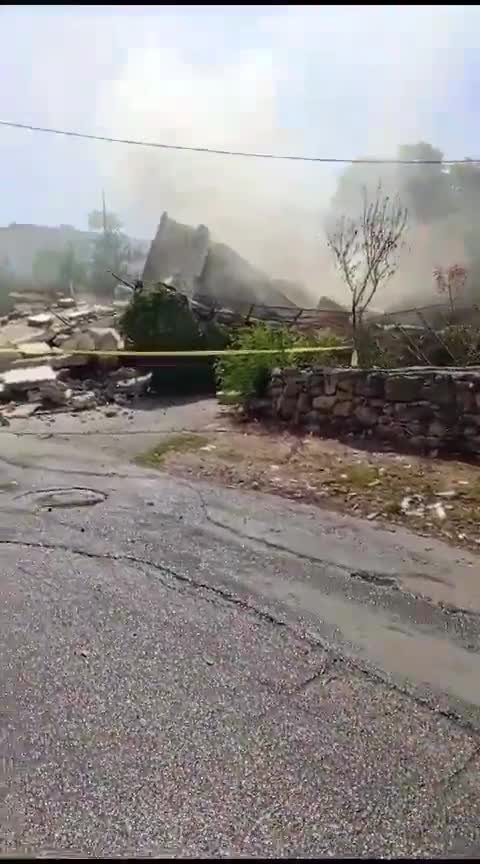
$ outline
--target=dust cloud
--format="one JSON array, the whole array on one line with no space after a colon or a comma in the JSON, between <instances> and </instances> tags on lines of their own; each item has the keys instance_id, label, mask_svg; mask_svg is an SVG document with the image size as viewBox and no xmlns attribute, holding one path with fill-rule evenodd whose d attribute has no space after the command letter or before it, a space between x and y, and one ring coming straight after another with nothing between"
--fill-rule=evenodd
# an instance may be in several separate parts
<instances>
[{"instance_id":1,"label":"dust cloud","mask_svg":"<svg viewBox=\"0 0 480 864\"><path fill-rule=\"evenodd\" d=\"M127 52L119 79L105 84L96 108L104 126L130 138L211 148L343 157L395 156L399 145L425 140L446 151L450 148L463 155L466 147L461 128L438 120L462 79L462 56L469 38L464 7L229 7L215 13L207 6L206 21L194 13L171 14L161 34L144 29L141 43ZM346 166L244 158L119 146L98 152L110 202L139 236L152 237L164 209L177 221L208 225L216 239L227 243L273 276L304 282L310 303L325 294L344 301L348 294L333 269L325 240L324 223L339 176ZM409 226L408 257L403 255L401 271L378 301L381 306L431 294L431 268L464 254L461 239L447 231ZM254 10L251 29L234 34L243 11Z\"/></svg>"}]
</instances>

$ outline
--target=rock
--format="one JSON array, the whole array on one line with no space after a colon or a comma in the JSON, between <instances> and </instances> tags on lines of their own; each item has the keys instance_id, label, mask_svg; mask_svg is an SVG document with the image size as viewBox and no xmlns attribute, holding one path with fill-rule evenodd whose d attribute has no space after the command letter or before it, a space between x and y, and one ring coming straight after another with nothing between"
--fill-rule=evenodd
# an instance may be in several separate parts
<instances>
[{"instance_id":1,"label":"rock","mask_svg":"<svg viewBox=\"0 0 480 864\"><path fill-rule=\"evenodd\" d=\"M63 352L80 351L91 352L95 350L95 342L92 336L87 332L76 332L69 337L63 342L61 347Z\"/></svg>"},{"instance_id":2,"label":"rock","mask_svg":"<svg viewBox=\"0 0 480 864\"><path fill-rule=\"evenodd\" d=\"M37 357L51 354L52 351L48 343L44 341L38 341L40 342L17 343L17 347L19 352L27 357Z\"/></svg>"},{"instance_id":3,"label":"rock","mask_svg":"<svg viewBox=\"0 0 480 864\"><path fill-rule=\"evenodd\" d=\"M299 394L301 386L301 381L295 380L293 377L286 382L283 392L283 395L287 397L295 397Z\"/></svg>"},{"instance_id":4,"label":"rock","mask_svg":"<svg viewBox=\"0 0 480 864\"><path fill-rule=\"evenodd\" d=\"M284 393L279 399L277 403L277 410L278 414L284 419L291 419L295 413L296 405L296 396L289 396Z\"/></svg>"},{"instance_id":5,"label":"rock","mask_svg":"<svg viewBox=\"0 0 480 864\"><path fill-rule=\"evenodd\" d=\"M474 386L472 382L459 382L456 387L457 399L457 403L463 412L467 414L476 410L476 403L474 390Z\"/></svg>"},{"instance_id":6,"label":"rock","mask_svg":"<svg viewBox=\"0 0 480 864\"><path fill-rule=\"evenodd\" d=\"M433 409L430 403L425 401L414 403L412 403L407 406L403 405L403 409L408 411L408 415L413 419L421 421L428 421L432 419L434 415Z\"/></svg>"},{"instance_id":7,"label":"rock","mask_svg":"<svg viewBox=\"0 0 480 864\"><path fill-rule=\"evenodd\" d=\"M97 406L97 400L94 391L88 391L80 394L74 394L70 399L70 406L71 410L76 412L79 411L95 409Z\"/></svg>"},{"instance_id":8,"label":"rock","mask_svg":"<svg viewBox=\"0 0 480 864\"><path fill-rule=\"evenodd\" d=\"M431 382L425 384L423 390L423 397L430 401L439 405L449 405L454 408L456 404L456 388L453 379L446 375L438 376Z\"/></svg>"},{"instance_id":9,"label":"rock","mask_svg":"<svg viewBox=\"0 0 480 864\"><path fill-rule=\"evenodd\" d=\"M415 515L420 516L424 515L424 509L425 509L423 497L416 494L414 495L403 497L400 508L402 512L407 515Z\"/></svg>"},{"instance_id":10,"label":"rock","mask_svg":"<svg viewBox=\"0 0 480 864\"><path fill-rule=\"evenodd\" d=\"M2 414L0 414L0 426L5 427L11 426L10 425L10 421Z\"/></svg>"},{"instance_id":11,"label":"rock","mask_svg":"<svg viewBox=\"0 0 480 864\"><path fill-rule=\"evenodd\" d=\"M339 401L334 405L333 410L333 415L336 417L348 417L352 412L352 403L349 401Z\"/></svg>"},{"instance_id":12,"label":"rock","mask_svg":"<svg viewBox=\"0 0 480 864\"><path fill-rule=\"evenodd\" d=\"M435 420L428 426L428 433L430 437L443 439L447 437L449 432L448 428L444 424L437 420Z\"/></svg>"},{"instance_id":13,"label":"rock","mask_svg":"<svg viewBox=\"0 0 480 864\"><path fill-rule=\"evenodd\" d=\"M300 414L304 414L310 411L312 406L312 401L310 395L306 392L300 392L297 402L297 410Z\"/></svg>"},{"instance_id":14,"label":"rock","mask_svg":"<svg viewBox=\"0 0 480 864\"><path fill-rule=\"evenodd\" d=\"M366 404L361 404L356 407L354 412L355 416L363 426L372 426L376 424L378 420L378 413Z\"/></svg>"},{"instance_id":15,"label":"rock","mask_svg":"<svg viewBox=\"0 0 480 864\"><path fill-rule=\"evenodd\" d=\"M63 298L59 298L56 305L60 307L61 308L68 308L68 309L72 308L76 306L76 301L74 298L70 297L61 297Z\"/></svg>"},{"instance_id":16,"label":"rock","mask_svg":"<svg viewBox=\"0 0 480 864\"><path fill-rule=\"evenodd\" d=\"M336 372L325 372L324 375L324 391L326 396L332 396L336 393L338 376Z\"/></svg>"},{"instance_id":17,"label":"rock","mask_svg":"<svg viewBox=\"0 0 480 864\"><path fill-rule=\"evenodd\" d=\"M72 354L62 354L57 356L53 355L49 362L52 368L60 370L85 365L90 361L88 355Z\"/></svg>"},{"instance_id":18,"label":"rock","mask_svg":"<svg viewBox=\"0 0 480 864\"><path fill-rule=\"evenodd\" d=\"M321 395L313 398L312 404L313 408L322 412L328 412L332 410L337 400L334 395Z\"/></svg>"},{"instance_id":19,"label":"rock","mask_svg":"<svg viewBox=\"0 0 480 864\"><path fill-rule=\"evenodd\" d=\"M440 502L436 502L428 507L439 521L445 521L447 517L446 511L443 506Z\"/></svg>"},{"instance_id":20,"label":"rock","mask_svg":"<svg viewBox=\"0 0 480 864\"><path fill-rule=\"evenodd\" d=\"M126 395L137 396L145 392L150 384L152 377L152 372L145 374L145 375L118 381L115 386L115 392ZM266 401L270 407L270 403L269 400L259 400L262 401Z\"/></svg>"},{"instance_id":21,"label":"rock","mask_svg":"<svg viewBox=\"0 0 480 864\"><path fill-rule=\"evenodd\" d=\"M406 376L390 376L385 379L385 396L388 401L397 402L410 402L418 401L422 392L423 382L422 377L405 375Z\"/></svg>"},{"instance_id":22,"label":"rock","mask_svg":"<svg viewBox=\"0 0 480 864\"><path fill-rule=\"evenodd\" d=\"M27 419L35 414L41 407L41 402L34 398L32 401L29 400L28 404L23 404L15 406L15 407L11 414L11 418L22 419Z\"/></svg>"},{"instance_id":23,"label":"rock","mask_svg":"<svg viewBox=\"0 0 480 864\"><path fill-rule=\"evenodd\" d=\"M41 383L38 389L42 400L60 406L68 403L72 395L72 390L65 385L62 381L57 380Z\"/></svg>"},{"instance_id":24,"label":"rock","mask_svg":"<svg viewBox=\"0 0 480 864\"><path fill-rule=\"evenodd\" d=\"M137 377L137 370L132 367L120 367L110 372L108 376L110 381L126 381L133 378Z\"/></svg>"},{"instance_id":25,"label":"rock","mask_svg":"<svg viewBox=\"0 0 480 864\"><path fill-rule=\"evenodd\" d=\"M87 333L93 340L95 350L102 351L119 351L124 350L124 341L118 332L113 328L90 327L87 331Z\"/></svg>"}]
</instances>

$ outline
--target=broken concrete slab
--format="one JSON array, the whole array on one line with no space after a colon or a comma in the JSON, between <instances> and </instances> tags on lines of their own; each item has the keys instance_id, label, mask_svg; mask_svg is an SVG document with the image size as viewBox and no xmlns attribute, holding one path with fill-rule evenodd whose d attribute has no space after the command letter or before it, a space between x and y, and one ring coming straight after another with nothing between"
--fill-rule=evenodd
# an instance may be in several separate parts
<instances>
[{"instance_id":1,"label":"broken concrete slab","mask_svg":"<svg viewBox=\"0 0 480 864\"><path fill-rule=\"evenodd\" d=\"M72 308L76 306L76 300L72 297L63 297L59 298L56 305L61 308L68 309Z\"/></svg>"},{"instance_id":2,"label":"broken concrete slab","mask_svg":"<svg viewBox=\"0 0 480 864\"><path fill-rule=\"evenodd\" d=\"M68 354L61 354L57 355L53 355L48 361L53 369L62 370L68 369L72 367L84 366L88 363L89 359L88 355Z\"/></svg>"},{"instance_id":3,"label":"broken concrete slab","mask_svg":"<svg viewBox=\"0 0 480 864\"><path fill-rule=\"evenodd\" d=\"M63 382L58 380L42 382L38 388L42 400L60 406L68 403L72 396L72 390Z\"/></svg>"},{"instance_id":4,"label":"broken concrete slab","mask_svg":"<svg viewBox=\"0 0 480 864\"><path fill-rule=\"evenodd\" d=\"M28 326L33 327L44 327L52 323L54 317L49 313L40 313L31 315L27 318L27 322Z\"/></svg>"},{"instance_id":5,"label":"broken concrete slab","mask_svg":"<svg viewBox=\"0 0 480 864\"><path fill-rule=\"evenodd\" d=\"M47 341L40 341L39 342L17 343L17 348L20 353L28 357L39 356L43 356L52 353L52 350Z\"/></svg>"},{"instance_id":6,"label":"broken concrete slab","mask_svg":"<svg viewBox=\"0 0 480 864\"><path fill-rule=\"evenodd\" d=\"M61 346L63 352L82 351L90 352L95 350L95 342L92 336L86 331L84 332L80 332L74 333L65 340L64 340Z\"/></svg>"},{"instance_id":7,"label":"broken concrete slab","mask_svg":"<svg viewBox=\"0 0 480 864\"><path fill-rule=\"evenodd\" d=\"M12 369L2 373L0 376L0 380L4 387L4 394L6 395L11 392L26 392L48 381L55 381L57 374L49 364L42 365L24 369Z\"/></svg>"},{"instance_id":8,"label":"broken concrete slab","mask_svg":"<svg viewBox=\"0 0 480 864\"><path fill-rule=\"evenodd\" d=\"M89 336L93 339L95 350L104 351L119 351L124 349L124 341L118 332L113 328L90 327L87 332Z\"/></svg>"}]
</instances>

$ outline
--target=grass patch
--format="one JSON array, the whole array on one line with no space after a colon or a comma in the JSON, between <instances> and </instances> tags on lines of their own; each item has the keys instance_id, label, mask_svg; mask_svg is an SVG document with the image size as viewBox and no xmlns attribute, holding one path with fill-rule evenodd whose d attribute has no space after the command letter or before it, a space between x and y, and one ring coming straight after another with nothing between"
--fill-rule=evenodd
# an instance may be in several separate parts
<instances>
[{"instance_id":1,"label":"grass patch","mask_svg":"<svg viewBox=\"0 0 480 864\"><path fill-rule=\"evenodd\" d=\"M346 475L345 483L347 483L353 487L360 488L368 487L368 484L378 479L378 473L377 469L369 465L359 465L342 466L341 473Z\"/></svg>"},{"instance_id":2,"label":"grass patch","mask_svg":"<svg viewBox=\"0 0 480 864\"><path fill-rule=\"evenodd\" d=\"M157 467L162 465L167 455L174 452L181 453L194 451L208 444L209 440L206 436L198 434L182 433L168 435L152 449L136 457L134 460L137 464L150 467Z\"/></svg>"},{"instance_id":3,"label":"grass patch","mask_svg":"<svg viewBox=\"0 0 480 864\"><path fill-rule=\"evenodd\" d=\"M237 450L230 448L224 447L217 450L216 454L219 458L229 462L234 462L238 463L244 461L244 455Z\"/></svg>"}]
</instances>

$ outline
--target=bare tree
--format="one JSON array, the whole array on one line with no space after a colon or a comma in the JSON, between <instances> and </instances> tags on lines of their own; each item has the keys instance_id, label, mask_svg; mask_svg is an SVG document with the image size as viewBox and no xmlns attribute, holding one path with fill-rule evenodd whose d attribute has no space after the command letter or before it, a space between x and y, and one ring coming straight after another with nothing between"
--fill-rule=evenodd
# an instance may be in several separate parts
<instances>
[{"instance_id":1,"label":"bare tree","mask_svg":"<svg viewBox=\"0 0 480 864\"><path fill-rule=\"evenodd\" d=\"M434 279L438 293L444 293L448 294L450 310L453 319L455 311L455 301L464 289L468 274L466 267L460 264L454 264L447 268L438 267L434 269L433 274Z\"/></svg>"},{"instance_id":2,"label":"bare tree","mask_svg":"<svg viewBox=\"0 0 480 864\"><path fill-rule=\"evenodd\" d=\"M362 324L364 314L379 287L387 283L397 270L400 250L405 244L403 237L407 224L407 211L398 198L391 199L388 195L383 195L381 183L378 184L374 200L370 202L366 187L362 191L362 207L361 214L354 218L342 216L327 233L328 245L333 253L336 265L351 293L352 325L354 346L357 350L359 330Z\"/></svg>"}]
</instances>

